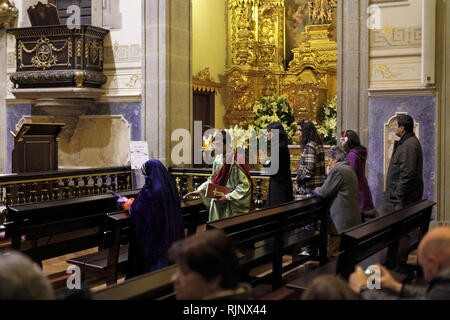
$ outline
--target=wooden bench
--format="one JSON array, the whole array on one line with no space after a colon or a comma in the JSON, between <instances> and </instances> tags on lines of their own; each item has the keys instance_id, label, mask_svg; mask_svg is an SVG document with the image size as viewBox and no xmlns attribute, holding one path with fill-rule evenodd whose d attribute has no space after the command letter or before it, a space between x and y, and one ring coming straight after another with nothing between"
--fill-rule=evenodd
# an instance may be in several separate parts
<instances>
[{"instance_id":1,"label":"wooden bench","mask_svg":"<svg viewBox=\"0 0 450 320\"><path fill-rule=\"evenodd\" d=\"M261 281L269 280L274 288L280 287L282 283L282 273L313 258L323 264L327 261L327 242L326 217L328 210L324 202L317 199L305 199L291 202L275 207L211 222L207 224L207 229L220 229L226 232L238 250L239 264L245 281L251 282L254 286ZM319 249L319 257L307 256L298 259L294 259L290 265L283 267L282 262L283 255L287 254L298 253L300 249L309 244L316 245ZM262 279L258 278L252 279L248 276L250 269L267 263L272 261L272 272ZM300 230L303 226L320 221L320 232Z\"/></svg>"},{"instance_id":2,"label":"wooden bench","mask_svg":"<svg viewBox=\"0 0 450 320\"><path fill-rule=\"evenodd\" d=\"M162 269L133 278L122 283L113 285L93 293L93 300L136 300L143 299L160 300L175 299L171 278L178 268L175 264Z\"/></svg>"},{"instance_id":3,"label":"wooden bench","mask_svg":"<svg viewBox=\"0 0 450 320\"><path fill-rule=\"evenodd\" d=\"M254 252L249 255L241 255L240 262L242 268L251 267L267 261L280 261L279 253L283 254L290 245L288 238L295 239L295 234L300 242L295 243L302 246L309 242L303 242L302 236L297 236L298 232L291 231L314 221L322 221L323 230L326 230L325 220L326 210L323 203L316 199L297 201L280 206L247 214L207 223L207 229L219 228L227 231L237 246L246 245L250 243L256 244ZM120 284L113 285L93 293L94 299L99 300L158 299L156 300L175 299L171 279L178 267L174 265L126 281ZM310 241L317 240L320 250L320 260L326 263L327 236L326 232L307 236ZM263 239L268 240L265 248L271 247L272 251L263 249L264 245L258 246ZM274 268L282 269L280 264ZM235 218L240 218L238 223ZM261 236L257 233L261 231ZM260 252L256 249L260 247Z\"/></svg>"},{"instance_id":4,"label":"wooden bench","mask_svg":"<svg viewBox=\"0 0 450 320\"><path fill-rule=\"evenodd\" d=\"M102 248L98 252L69 259L67 263L73 264L80 267L83 280L88 276L95 276L98 278L105 278L108 286L117 282L117 274L120 272L125 273L128 260L128 249L131 227L131 217L127 212L123 211L116 212L108 213L107 215ZM195 234L198 226L205 223L208 217L208 213L199 199L191 201L181 201L181 209L184 227L187 235Z\"/></svg>"},{"instance_id":5,"label":"wooden bench","mask_svg":"<svg viewBox=\"0 0 450 320\"><path fill-rule=\"evenodd\" d=\"M4 225L6 239L11 239L11 249L21 251L39 263L43 260L82 250L101 246L103 239L103 230L106 213L117 210L117 200L115 196L107 194L88 197L58 200L47 202L8 206ZM129 197L135 197L140 190L122 191L122 195Z\"/></svg>"},{"instance_id":6,"label":"wooden bench","mask_svg":"<svg viewBox=\"0 0 450 320\"><path fill-rule=\"evenodd\" d=\"M364 268L376 263L384 264L387 268L395 271L398 266L398 259L400 254L408 254L417 248L418 244L423 236L428 230L430 219L431 221L432 207L437 203L427 200L426 199L392 213L372 220L343 232L340 247L340 252L337 260L328 263L314 270L304 273L303 272L294 280L288 283L285 287L296 290L303 290L307 289L311 281L318 276L326 274L335 274L347 279L354 270L356 265L360 264ZM399 244L413 232L419 231L416 238L412 238L406 252L399 252Z\"/></svg>"}]
</instances>

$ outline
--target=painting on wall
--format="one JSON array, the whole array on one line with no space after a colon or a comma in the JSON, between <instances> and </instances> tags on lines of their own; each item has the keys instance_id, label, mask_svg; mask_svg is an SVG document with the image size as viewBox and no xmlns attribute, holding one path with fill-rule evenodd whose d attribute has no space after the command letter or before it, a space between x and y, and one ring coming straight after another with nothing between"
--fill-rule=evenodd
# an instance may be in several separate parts
<instances>
[{"instance_id":1,"label":"painting on wall","mask_svg":"<svg viewBox=\"0 0 450 320\"><path fill-rule=\"evenodd\" d=\"M285 65L286 67L293 58L292 50L298 47L302 43L306 40L306 37L302 34L305 30L305 26L311 24L311 21L309 17L308 0L285 0L285 32L286 38L285 42L286 50L286 61Z\"/></svg>"}]
</instances>

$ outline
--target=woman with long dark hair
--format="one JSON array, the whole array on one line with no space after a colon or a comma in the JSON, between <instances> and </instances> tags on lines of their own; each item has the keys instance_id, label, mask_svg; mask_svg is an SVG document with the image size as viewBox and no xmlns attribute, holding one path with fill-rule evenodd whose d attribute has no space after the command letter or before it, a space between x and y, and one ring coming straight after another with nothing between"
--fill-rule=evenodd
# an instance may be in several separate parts
<instances>
[{"instance_id":1,"label":"woman with long dark hair","mask_svg":"<svg viewBox=\"0 0 450 320\"><path fill-rule=\"evenodd\" d=\"M297 124L297 133L300 139L300 144L303 150L298 169L295 184L295 196L296 198L307 195L311 195L315 188L320 187L324 183L325 167L325 155L323 147L323 142L311 120L300 120ZM302 252L302 255L316 255L318 249L307 245L306 251ZM316 224L313 224L305 226L305 230L317 230Z\"/></svg>"},{"instance_id":2,"label":"woman with long dark hair","mask_svg":"<svg viewBox=\"0 0 450 320\"><path fill-rule=\"evenodd\" d=\"M295 192L296 196L309 195L316 187L320 187L324 183L325 165L325 155L322 140L311 120L300 120L297 124L297 131L303 151L300 161L295 184Z\"/></svg>"},{"instance_id":3,"label":"woman with long dark hair","mask_svg":"<svg viewBox=\"0 0 450 320\"><path fill-rule=\"evenodd\" d=\"M353 168L357 176L358 180L360 210L364 218L367 217L374 217L376 214L373 203L372 197L365 174L365 170L367 157L367 148L361 145L359 136L354 130L346 130L341 132L341 137L340 141L347 154L347 158L351 167Z\"/></svg>"},{"instance_id":4,"label":"woman with long dark hair","mask_svg":"<svg viewBox=\"0 0 450 320\"><path fill-rule=\"evenodd\" d=\"M270 176L269 181L268 195L266 203L266 207L272 207L293 200L293 187L291 178L290 161L290 155L288 145L287 135L281 123L275 122L270 124L267 126L268 140L272 141L273 130L277 130L279 139L277 144L271 152L272 158L273 160L273 152L278 152L278 170L275 174ZM274 163L269 164L274 166Z\"/></svg>"}]
</instances>

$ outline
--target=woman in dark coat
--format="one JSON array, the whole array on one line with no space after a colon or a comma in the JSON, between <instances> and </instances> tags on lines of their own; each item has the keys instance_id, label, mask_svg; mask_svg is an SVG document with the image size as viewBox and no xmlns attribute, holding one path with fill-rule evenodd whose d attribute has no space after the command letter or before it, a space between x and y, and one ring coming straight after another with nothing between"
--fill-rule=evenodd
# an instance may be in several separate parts
<instances>
[{"instance_id":1,"label":"woman in dark coat","mask_svg":"<svg viewBox=\"0 0 450 320\"><path fill-rule=\"evenodd\" d=\"M145 179L145 184L135 200L132 204L130 210L132 230L129 248L128 267L127 279L129 278L143 274L168 266L168 262L167 253L172 243L176 241L184 238L184 230L181 212L180 198L174 181L162 163L158 160L149 160L144 165L142 169Z\"/></svg>"},{"instance_id":2,"label":"woman in dark coat","mask_svg":"<svg viewBox=\"0 0 450 320\"><path fill-rule=\"evenodd\" d=\"M270 151L273 152L278 149L279 155L279 167L277 173L270 176L269 183L268 195L266 203L266 207L270 207L282 204L293 200L293 189L290 166L290 155L288 147L287 135L281 123L276 122L274 123L270 123L267 127L269 141L271 140L272 130L278 130L279 136L279 141L278 145L274 145L275 149Z\"/></svg>"}]
</instances>

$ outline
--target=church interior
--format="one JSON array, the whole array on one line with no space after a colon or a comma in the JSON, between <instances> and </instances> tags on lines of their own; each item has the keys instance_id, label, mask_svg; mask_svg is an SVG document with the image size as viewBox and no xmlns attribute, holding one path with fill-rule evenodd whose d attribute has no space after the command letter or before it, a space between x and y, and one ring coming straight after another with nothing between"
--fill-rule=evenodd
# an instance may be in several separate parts
<instances>
[{"instance_id":1,"label":"church interior","mask_svg":"<svg viewBox=\"0 0 450 320\"><path fill-rule=\"evenodd\" d=\"M128 248L129 217L116 208L116 199L111 190L129 198L137 198L145 180L140 168L147 159L159 159L174 180L180 198L199 187L211 174L211 165L201 158L211 143L208 129L229 130L237 140L244 139L243 130L264 129L271 122L282 122L288 136L292 182L296 176L303 150L295 125L301 120L312 121L321 136L326 151L337 144L344 130L354 130L367 148L366 176L375 208L383 211L388 169L397 138L394 127L398 115L407 114L414 118L414 132L420 142L423 156L423 202L409 208L410 220L392 222L375 233L375 227L363 229L373 233L374 251L345 255L329 268L336 268L347 280L352 270L347 269L382 249L388 251L387 265L397 242L385 240L400 233L408 236L405 228L411 224L422 231L450 224L450 1L446 0L37 0L0 0L0 251L11 249L20 251L38 263L56 291L65 290L71 275L67 270L75 265L82 273L81 282L91 287L95 299L161 299L173 297L170 281L175 269L171 267L144 276L138 291L125 276ZM208 228L225 230L237 246L253 241L254 256L270 242L270 254L244 262L246 279L251 279L256 299L298 299L306 281L298 276L324 264L322 248L315 262L298 257L298 248L305 247L305 242L290 243L295 228L322 221L322 204L298 201L270 209L265 208L270 176L262 174L259 157L249 168L254 184L252 198L254 208L274 220L246 220L246 229L254 222L252 231L239 229L243 221L209 221L205 209L197 196L180 206L187 235L203 232ZM347 245L365 247L349 232ZM417 243L408 258L408 263L417 264ZM324 236L321 229L313 235L320 247ZM312 212L307 220L301 220L295 212ZM249 259L244 248L237 257Z\"/></svg>"}]
</instances>

